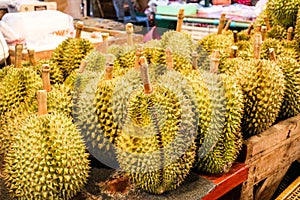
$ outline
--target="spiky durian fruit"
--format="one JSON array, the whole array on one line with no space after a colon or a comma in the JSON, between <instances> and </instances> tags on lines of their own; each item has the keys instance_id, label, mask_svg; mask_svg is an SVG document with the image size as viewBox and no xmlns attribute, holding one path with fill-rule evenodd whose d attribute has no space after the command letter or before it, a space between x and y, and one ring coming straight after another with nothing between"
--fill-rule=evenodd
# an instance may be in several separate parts
<instances>
[{"instance_id":1,"label":"spiky durian fruit","mask_svg":"<svg viewBox=\"0 0 300 200\"><path fill-rule=\"evenodd\" d=\"M19 129L19 127L22 123L28 116L28 115L32 114L33 110L28 110L28 106L23 103L21 103L18 107L13 109L9 112L7 112L0 117L0 136L1 134L0 141L0 155L1 155L5 156L8 150L9 150L14 137L17 135L13 134Z\"/></svg>"},{"instance_id":2,"label":"spiky durian fruit","mask_svg":"<svg viewBox=\"0 0 300 200\"><path fill-rule=\"evenodd\" d=\"M108 106L112 106L108 103L111 101L108 96L105 95L110 93L108 92L104 93L95 93L102 89L105 91L108 82L114 82L109 78L109 80L103 80L109 76L101 70L102 66L97 69L100 71L91 71L88 69L95 70L95 68L88 68L82 73L78 74L75 84L73 98L73 112L74 121L81 131L82 136L83 135L87 145L87 148L92 155L99 161L103 164L112 168L118 168L113 141L113 137L110 137L111 132L105 126L109 127L109 125L102 121L99 121L96 111L98 107L94 103L97 94L97 99L102 98L107 101L105 105L98 105L103 107ZM107 110L101 110L98 112L102 112L101 116L104 115L109 120L113 113L109 112L112 108L107 107ZM111 73L111 71L107 71L106 73Z\"/></svg>"},{"instance_id":3,"label":"spiky durian fruit","mask_svg":"<svg viewBox=\"0 0 300 200\"><path fill-rule=\"evenodd\" d=\"M298 61L292 58L288 57L280 57L277 62L283 71L286 83L285 86L284 97L279 115L277 121L283 120L297 115L300 111L300 65Z\"/></svg>"},{"instance_id":4,"label":"spiky durian fruit","mask_svg":"<svg viewBox=\"0 0 300 200\"><path fill-rule=\"evenodd\" d=\"M72 122L72 118L56 113L43 115L30 115L18 128L15 134L14 140L9 151L6 155L5 159L4 174L5 183L12 196L17 199L69 199L82 189L87 181L89 170L89 164L88 155L85 151L85 145L76 127Z\"/></svg>"},{"instance_id":5,"label":"spiky durian fruit","mask_svg":"<svg viewBox=\"0 0 300 200\"><path fill-rule=\"evenodd\" d=\"M0 73L2 77L0 80L0 116L4 114L5 112L9 112L13 109L19 107L23 101L27 106L31 106L32 102L35 102L36 97L35 92L36 90L41 89L42 85L42 80L33 69L29 68L16 68L13 66L8 66L0 69Z\"/></svg>"},{"instance_id":6,"label":"spiky durian fruit","mask_svg":"<svg viewBox=\"0 0 300 200\"><path fill-rule=\"evenodd\" d=\"M209 89L210 95L211 111L211 119L208 130L204 135L200 136L200 145L197 153L198 157L195 164L196 168L200 171L213 174L227 173L237 158L242 146L241 120L243 115L243 100L242 91L234 79L224 74L217 75L205 72L203 76L206 78L206 84Z\"/></svg>"},{"instance_id":7,"label":"spiky durian fruit","mask_svg":"<svg viewBox=\"0 0 300 200\"><path fill-rule=\"evenodd\" d=\"M204 49L205 50L210 54L214 51L212 50L226 49L230 48L231 45L232 47L232 36L230 35L226 35L213 33L204 37L198 41L198 44L202 46Z\"/></svg>"},{"instance_id":8,"label":"spiky durian fruit","mask_svg":"<svg viewBox=\"0 0 300 200\"><path fill-rule=\"evenodd\" d=\"M79 68L81 61L84 59L87 54L91 52L94 48L92 44L89 40L82 38L67 38L56 48L54 50L51 56L50 62L52 82L57 83L63 83L67 77L71 74L72 71Z\"/></svg>"},{"instance_id":9,"label":"spiky durian fruit","mask_svg":"<svg viewBox=\"0 0 300 200\"><path fill-rule=\"evenodd\" d=\"M289 57L295 59L299 58L298 57L298 55L296 51L292 42L284 41L271 38L268 38L262 43L261 50L260 58L265 59L269 59L270 57L269 49L272 48L273 48L275 52L278 57Z\"/></svg>"},{"instance_id":10,"label":"spiky durian fruit","mask_svg":"<svg viewBox=\"0 0 300 200\"><path fill-rule=\"evenodd\" d=\"M287 35L287 29L284 27L280 25L273 25L271 29L267 31L267 36L268 38L272 38L280 40L286 39Z\"/></svg>"},{"instance_id":11,"label":"spiky durian fruit","mask_svg":"<svg viewBox=\"0 0 300 200\"><path fill-rule=\"evenodd\" d=\"M193 41L191 37L192 36L188 34L183 32L179 32L174 30L165 31L161 38L161 46L163 49L170 48L171 48L173 52L182 57L186 59L191 62L191 55L194 50L195 52L196 45Z\"/></svg>"},{"instance_id":12,"label":"spiky durian fruit","mask_svg":"<svg viewBox=\"0 0 300 200\"><path fill-rule=\"evenodd\" d=\"M195 105L196 101L192 95L193 91L188 85L185 79L176 71L169 71L157 80L153 86L153 90L148 90L151 86L147 89L147 78L143 79L145 84L144 88L140 86L141 78L136 82L131 81L140 76L139 72L134 69L124 76L118 84L120 84L128 89L125 90L121 87L116 87L114 94L115 102L114 110L116 118L122 132L116 139L117 150L117 154L121 169L129 173L129 176L134 183L141 188L151 193L160 194L177 188L183 181L190 171L195 158L195 146L194 142L196 134L198 118ZM142 64L141 68L146 67ZM129 92L130 96L125 94Z\"/></svg>"},{"instance_id":13,"label":"spiky durian fruit","mask_svg":"<svg viewBox=\"0 0 300 200\"><path fill-rule=\"evenodd\" d=\"M238 58L233 59L228 59L219 71L224 72L236 78L237 82L242 88L244 99L244 113L242 121L242 131L245 138L247 138L253 135L259 134L271 126L275 121L278 116L283 99L285 83L283 73L279 66L275 63L267 60L259 59L253 59L245 61L245 60Z\"/></svg>"},{"instance_id":14,"label":"spiky durian fruit","mask_svg":"<svg viewBox=\"0 0 300 200\"><path fill-rule=\"evenodd\" d=\"M87 55L85 59L86 63L86 65L85 70L90 71L95 71L97 72L104 71L105 62L107 62L107 60L106 55L98 51L94 50ZM113 59L114 59L114 57L110 58Z\"/></svg>"},{"instance_id":15,"label":"spiky durian fruit","mask_svg":"<svg viewBox=\"0 0 300 200\"><path fill-rule=\"evenodd\" d=\"M266 11L269 16L274 20L274 24L277 24L282 26L286 28L291 27L295 27L296 23L296 19L298 10L300 6L300 4L299 0L269 0L266 5Z\"/></svg>"},{"instance_id":16,"label":"spiky durian fruit","mask_svg":"<svg viewBox=\"0 0 300 200\"><path fill-rule=\"evenodd\" d=\"M296 48L300 56L300 44L299 46L300 40L300 8L298 11L296 24L295 29L295 35L294 39L298 45L297 44Z\"/></svg>"}]
</instances>

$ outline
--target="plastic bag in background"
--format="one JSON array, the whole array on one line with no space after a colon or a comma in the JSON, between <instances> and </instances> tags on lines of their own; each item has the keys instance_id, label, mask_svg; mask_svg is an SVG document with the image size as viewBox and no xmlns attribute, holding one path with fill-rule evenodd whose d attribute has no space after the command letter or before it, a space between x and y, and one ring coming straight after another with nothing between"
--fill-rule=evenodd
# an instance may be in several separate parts
<instances>
[{"instance_id":1,"label":"plastic bag in background","mask_svg":"<svg viewBox=\"0 0 300 200\"><path fill-rule=\"evenodd\" d=\"M0 64L1 64L5 63L6 66L6 62L6 61L9 55L9 49L7 44L2 33L0 31Z\"/></svg>"},{"instance_id":2,"label":"plastic bag in background","mask_svg":"<svg viewBox=\"0 0 300 200\"><path fill-rule=\"evenodd\" d=\"M35 51L49 50L54 49L65 39L68 37L74 37L74 28L73 17L59 11L53 10L44 10L42 11L22 12L12 13L8 13L3 16L2 21L12 28L15 33L19 35L20 38L24 38L27 48L35 49Z\"/></svg>"}]
</instances>

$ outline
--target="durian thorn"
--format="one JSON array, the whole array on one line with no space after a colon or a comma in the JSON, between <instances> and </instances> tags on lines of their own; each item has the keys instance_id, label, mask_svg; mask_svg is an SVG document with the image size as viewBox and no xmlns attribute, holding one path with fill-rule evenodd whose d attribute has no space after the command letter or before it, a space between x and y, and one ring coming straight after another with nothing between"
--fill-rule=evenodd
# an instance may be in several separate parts
<instances>
[{"instance_id":1,"label":"durian thorn","mask_svg":"<svg viewBox=\"0 0 300 200\"><path fill-rule=\"evenodd\" d=\"M43 115L47 114L47 91L45 90L38 90L37 93L38 109L38 115Z\"/></svg>"},{"instance_id":2,"label":"durian thorn","mask_svg":"<svg viewBox=\"0 0 300 200\"><path fill-rule=\"evenodd\" d=\"M238 36L237 38L238 32L239 31L234 30L233 33L233 39L234 43L237 43L238 41Z\"/></svg>"},{"instance_id":3,"label":"durian thorn","mask_svg":"<svg viewBox=\"0 0 300 200\"><path fill-rule=\"evenodd\" d=\"M131 23L127 23L126 26L127 39L127 43L129 46L133 46L133 24Z\"/></svg>"},{"instance_id":4,"label":"durian thorn","mask_svg":"<svg viewBox=\"0 0 300 200\"><path fill-rule=\"evenodd\" d=\"M290 41L292 41L292 36L294 29L293 27L289 27L287 32L288 32L287 36L287 40Z\"/></svg>"},{"instance_id":5,"label":"durian thorn","mask_svg":"<svg viewBox=\"0 0 300 200\"><path fill-rule=\"evenodd\" d=\"M15 67L17 68L21 68L22 66L22 56L23 48L23 44L19 43L15 45Z\"/></svg>"},{"instance_id":6,"label":"durian thorn","mask_svg":"<svg viewBox=\"0 0 300 200\"><path fill-rule=\"evenodd\" d=\"M172 49L169 47L167 47L165 52L166 54L166 59L167 69L169 70L173 70L173 56Z\"/></svg>"},{"instance_id":7,"label":"durian thorn","mask_svg":"<svg viewBox=\"0 0 300 200\"><path fill-rule=\"evenodd\" d=\"M28 54L31 67L32 66L36 66L37 63L35 57L35 50L33 49L27 49Z\"/></svg>"},{"instance_id":8,"label":"durian thorn","mask_svg":"<svg viewBox=\"0 0 300 200\"><path fill-rule=\"evenodd\" d=\"M112 80L113 78L113 67L114 67L113 63L110 63L106 65L105 70L105 80Z\"/></svg>"},{"instance_id":9,"label":"durian thorn","mask_svg":"<svg viewBox=\"0 0 300 200\"><path fill-rule=\"evenodd\" d=\"M214 50L211 56L210 67L210 72L212 73L216 73L218 72L218 68L220 60L220 51L218 50Z\"/></svg>"},{"instance_id":10,"label":"durian thorn","mask_svg":"<svg viewBox=\"0 0 300 200\"><path fill-rule=\"evenodd\" d=\"M80 64L78 71L78 73L83 73L84 72L87 65L87 60L83 59Z\"/></svg>"},{"instance_id":11,"label":"durian thorn","mask_svg":"<svg viewBox=\"0 0 300 200\"><path fill-rule=\"evenodd\" d=\"M269 50L270 56L270 60L277 62L275 61L277 61L276 54L274 48L270 48Z\"/></svg>"},{"instance_id":12,"label":"durian thorn","mask_svg":"<svg viewBox=\"0 0 300 200\"><path fill-rule=\"evenodd\" d=\"M266 15L264 18L264 21L266 25L267 30L269 31L271 28L270 22L268 17Z\"/></svg>"},{"instance_id":13,"label":"durian thorn","mask_svg":"<svg viewBox=\"0 0 300 200\"><path fill-rule=\"evenodd\" d=\"M263 25L261 32L262 37L262 41L265 41L266 39L267 28L264 26Z\"/></svg>"},{"instance_id":14,"label":"durian thorn","mask_svg":"<svg viewBox=\"0 0 300 200\"><path fill-rule=\"evenodd\" d=\"M153 91L150 80L150 78L149 74L147 61L145 57L143 56L141 56L140 59L140 66L141 74L143 82L144 88L144 93L147 94L151 94Z\"/></svg>"},{"instance_id":15,"label":"durian thorn","mask_svg":"<svg viewBox=\"0 0 300 200\"><path fill-rule=\"evenodd\" d=\"M50 68L49 64L43 64L42 67L42 76L43 90L47 90L45 91L49 92L51 91L50 76Z\"/></svg>"},{"instance_id":16,"label":"durian thorn","mask_svg":"<svg viewBox=\"0 0 300 200\"><path fill-rule=\"evenodd\" d=\"M140 58L143 54L143 50L142 46L139 46L136 51L135 58L135 69L139 70L140 68L140 62L139 64Z\"/></svg>"},{"instance_id":17,"label":"durian thorn","mask_svg":"<svg viewBox=\"0 0 300 200\"><path fill-rule=\"evenodd\" d=\"M236 58L237 56L238 47L236 46L232 46L231 49L230 58Z\"/></svg>"},{"instance_id":18,"label":"durian thorn","mask_svg":"<svg viewBox=\"0 0 300 200\"><path fill-rule=\"evenodd\" d=\"M180 8L177 15L177 21L176 30L177 32L181 32L182 28L183 21L184 17L184 8Z\"/></svg>"},{"instance_id":19,"label":"durian thorn","mask_svg":"<svg viewBox=\"0 0 300 200\"><path fill-rule=\"evenodd\" d=\"M247 29L247 35L250 35L251 33L252 28L253 30L254 24L252 23L250 23L249 27Z\"/></svg>"},{"instance_id":20,"label":"durian thorn","mask_svg":"<svg viewBox=\"0 0 300 200\"><path fill-rule=\"evenodd\" d=\"M80 38L81 36L81 32L84 26L84 25L82 21L78 21L76 24L76 31L75 38Z\"/></svg>"},{"instance_id":21,"label":"durian thorn","mask_svg":"<svg viewBox=\"0 0 300 200\"><path fill-rule=\"evenodd\" d=\"M226 14L224 13L222 13L220 17L219 22L217 34L222 34L222 33L226 19Z\"/></svg>"},{"instance_id":22,"label":"durian thorn","mask_svg":"<svg viewBox=\"0 0 300 200\"><path fill-rule=\"evenodd\" d=\"M229 19L226 24L224 28L224 31L228 31L231 23L233 21Z\"/></svg>"},{"instance_id":23,"label":"durian thorn","mask_svg":"<svg viewBox=\"0 0 300 200\"><path fill-rule=\"evenodd\" d=\"M260 53L262 41L262 37L260 33L258 33L254 35L254 57L255 59L259 59L260 57Z\"/></svg>"},{"instance_id":24,"label":"durian thorn","mask_svg":"<svg viewBox=\"0 0 300 200\"><path fill-rule=\"evenodd\" d=\"M197 57L198 59L198 53L195 51L193 51L192 54L192 66L194 70L196 70L198 66L198 62Z\"/></svg>"}]
</instances>

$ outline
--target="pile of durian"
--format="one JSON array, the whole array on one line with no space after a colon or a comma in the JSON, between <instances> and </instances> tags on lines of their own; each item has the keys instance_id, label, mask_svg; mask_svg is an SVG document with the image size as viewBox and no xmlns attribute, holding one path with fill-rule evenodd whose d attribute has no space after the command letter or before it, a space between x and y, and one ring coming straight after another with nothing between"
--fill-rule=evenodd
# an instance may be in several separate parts
<instances>
[{"instance_id":1,"label":"pile of durian","mask_svg":"<svg viewBox=\"0 0 300 200\"><path fill-rule=\"evenodd\" d=\"M78 193L88 181L90 167L89 154L105 165L122 172L133 184L150 193L161 194L175 189L180 186L192 170L199 173L220 174L228 172L240 153L243 141L254 135L259 134L278 122L299 114L300 108L300 66L299 62L300 50L300 15L299 2L291 0L288 9L281 9L283 0L269 0L266 9L250 28L240 32L224 30L219 33L210 34L198 41L194 41L188 33L170 30L164 33L160 40L152 40L142 44L133 44L131 25L127 28L128 44L108 46L107 40L101 52L95 49L90 41L80 38L68 38L55 49L50 59L33 62L18 62L0 69L0 154L4 156L3 171L6 186L13 197L17 199L70 199Z\"/></svg>"}]
</instances>

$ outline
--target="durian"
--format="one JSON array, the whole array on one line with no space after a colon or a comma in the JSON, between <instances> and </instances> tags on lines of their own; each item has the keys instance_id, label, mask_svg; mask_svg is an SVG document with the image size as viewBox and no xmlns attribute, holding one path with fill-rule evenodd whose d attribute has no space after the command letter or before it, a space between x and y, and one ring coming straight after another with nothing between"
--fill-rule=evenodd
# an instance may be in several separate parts
<instances>
[{"instance_id":1,"label":"durian","mask_svg":"<svg viewBox=\"0 0 300 200\"><path fill-rule=\"evenodd\" d=\"M266 9L267 15L271 16L272 20L274 20L274 24L277 24L282 26L286 28L291 27L295 27L296 23L297 13L300 6L300 2L297 0L269 0L266 5Z\"/></svg>"},{"instance_id":2,"label":"durian","mask_svg":"<svg viewBox=\"0 0 300 200\"><path fill-rule=\"evenodd\" d=\"M130 70L126 75L121 78L116 87L113 96L114 100L113 109L116 120L122 133L116 138L117 154L121 169L129 174L131 181L142 189L151 193L160 194L177 188L184 180L189 173L194 161L195 155L195 141L198 119L196 107L196 100L191 89L188 85L186 80L177 72L173 70L169 71L160 77L154 78L156 81L152 85L147 74L148 64L147 66L145 57L141 57L142 79L140 76L140 72L135 69ZM139 84L143 81L144 87ZM126 87L125 91L121 86Z\"/></svg>"},{"instance_id":3,"label":"durian","mask_svg":"<svg viewBox=\"0 0 300 200\"><path fill-rule=\"evenodd\" d=\"M112 168L118 168L118 164L116 158L114 146L112 142L112 138L109 137L111 133L105 128L106 124L99 120L96 111L97 107L94 103L96 95L100 98L106 99L109 103L109 97L105 96L108 93L104 93L104 96L100 97L97 95L103 95L96 93L98 87L99 78L101 83L100 84L104 85L104 82L110 82L113 80L103 80L104 76L102 70L96 71L89 71L89 69L95 70L92 68L86 68L83 72L78 74L75 84L73 98L73 111L74 111L73 115L75 123L79 128L86 142L87 148L90 153L99 161L103 164ZM112 114L109 112L103 111L102 115L107 116L107 120ZM106 106L112 106L108 104L98 106ZM112 110L108 107L107 110ZM103 67L99 67L100 70ZM105 73L109 73L108 71Z\"/></svg>"},{"instance_id":4,"label":"durian","mask_svg":"<svg viewBox=\"0 0 300 200\"><path fill-rule=\"evenodd\" d=\"M56 48L54 50L51 56L50 62L52 82L55 83L63 83L65 80L74 70L79 68L81 62L85 57L90 52L95 49L94 48L92 44L88 39L80 38L67 38Z\"/></svg>"},{"instance_id":5,"label":"durian","mask_svg":"<svg viewBox=\"0 0 300 200\"><path fill-rule=\"evenodd\" d=\"M300 55L300 44L299 46L300 42L300 8L298 11L296 23L295 30L295 35L294 39L296 42L296 44L298 44L296 47L297 50L299 55Z\"/></svg>"},{"instance_id":6,"label":"durian","mask_svg":"<svg viewBox=\"0 0 300 200\"><path fill-rule=\"evenodd\" d=\"M243 98L241 89L234 79L224 74L214 74L218 72L218 61L217 54L214 52L211 64L211 72L202 72L202 76L204 77L206 85L209 91L209 96L211 107L211 113L209 126L205 134L199 136L199 148L197 151L197 159L195 165L198 171L214 174L220 174L228 172L234 162L237 158L242 146L242 141L241 122L243 114Z\"/></svg>"},{"instance_id":7,"label":"durian","mask_svg":"<svg viewBox=\"0 0 300 200\"><path fill-rule=\"evenodd\" d=\"M45 114L46 112L39 107L39 115L35 114L31 115L23 121L22 125L18 127L11 147L5 158L4 175L5 183L9 191L14 198L19 199L70 199L80 191L86 183L90 168L89 165L88 155L85 151L85 145L79 131L73 123L71 118L59 113ZM41 92L41 94L46 94L45 90ZM39 99L42 101L48 101L45 99Z\"/></svg>"},{"instance_id":8,"label":"durian","mask_svg":"<svg viewBox=\"0 0 300 200\"><path fill-rule=\"evenodd\" d=\"M42 80L33 69L24 67L20 68L15 68L12 64L11 66L7 66L1 69L0 70L0 110L0 116L4 114L5 112L9 112L13 109L19 107L23 103L30 107L35 100L35 91L41 89L42 85Z\"/></svg>"}]
</instances>

